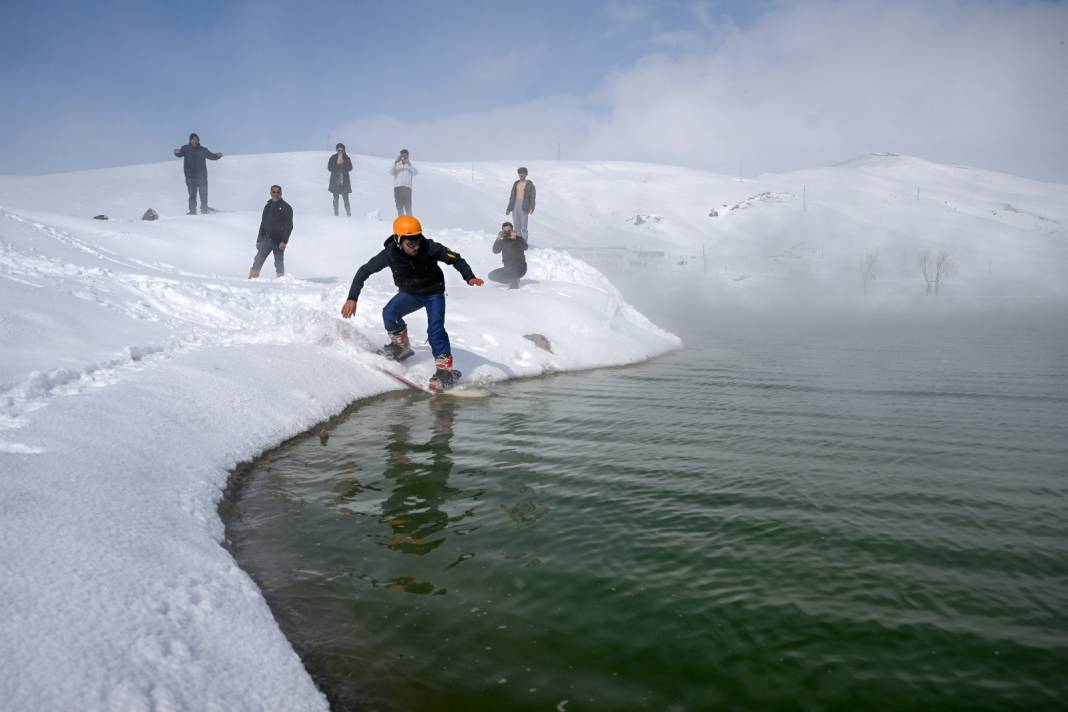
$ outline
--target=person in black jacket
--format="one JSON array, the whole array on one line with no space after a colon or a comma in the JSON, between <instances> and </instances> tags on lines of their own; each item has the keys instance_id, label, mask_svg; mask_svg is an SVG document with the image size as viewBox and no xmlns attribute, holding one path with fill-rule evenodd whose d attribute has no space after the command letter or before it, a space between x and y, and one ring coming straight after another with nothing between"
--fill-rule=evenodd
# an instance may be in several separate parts
<instances>
[{"instance_id":1,"label":"person in black jacket","mask_svg":"<svg viewBox=\"0 0 1068 712\"><path fill-rule=\"evenodd\" d=\"M212 211L208 204L208 188L206 160L218 160L223 157L223 152L213 153L200 144L199 136L195 133L191 133L189 137L189 143L181 147L174 149L174 156L184 158L183 168L188 192L188 215L196 215L196 199L199 190L201 215Z\"/></svg>"},{"instance_id":2,"label":"person in black jacket","mask_svg":"<svg viewBox=\"0 0 1068 712\"><path fill-rule=\"evenodd\" d=\"M387 267L391 269L398 292L383 308L382 314L390 342L381 351L386 357L400 361L412 355L404 316L423 308L427 309L428 335L437 368L429 383L431 390L444 390L453 385L457 374L452 369L453 362L449 337L444 327L445 307L445 279L438 262L452 265L470 286L482 286L484 281L476 277L467 262L456 252L423 236L420 222L411 215L401 215L393 223L394 234L385 240L384 249L359 268L354 277L346 300L340 312L347 320L355 313L359 296L364 284L369 277Z\"/></svg>"},{"instance_id":3,"label":"person in black jacket","mask_svg":"<svg viewBox=\"0 0 1068 712\"><path fill-rule=\"evenodd\" d=\"M502 254L503 267L492 270L487 278L496 282L508 284L510 289L517 289L519 285L519 280L527 271L525 252L528 246L526 240L515 232L510 222L504 222L500 231L492 247L494 254Z\"/></svg>"},{"instance_id":4,"label":"person in black jacket","mask_svg":"<svg viewBox=\"0 0 1068 712\"><path fill-rule=\"evenodd\" d=\"M257 253L249 273L249 279L257 279L268 254L273 252L277 278L284 277L284 253L293 229L293 211L291 206L282 199L282 187L274 184L270 190L270 198L263 210L256 241Z\"/></svg>"},{"instance_id":5,"label":"person in black jacket","mask_svg":"<svg viewBox=\"0 0 1068 712\"><path fill-rule=\"evenodd\" d=\"M330 174L329 190L333 195L333 210L336 217L339 213L339 196L343 198L347 216L351 217L349 197L351 191L350 173L353 169L353 165L343 143L337 143L336 152L328 160L328 170Z\"/></svg>"}]
</instances>

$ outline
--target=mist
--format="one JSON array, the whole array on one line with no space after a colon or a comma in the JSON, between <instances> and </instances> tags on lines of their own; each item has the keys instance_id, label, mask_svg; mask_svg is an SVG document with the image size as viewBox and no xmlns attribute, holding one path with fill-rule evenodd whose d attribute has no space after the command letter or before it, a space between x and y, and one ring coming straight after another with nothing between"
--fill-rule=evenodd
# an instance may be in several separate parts
<instances>
[{"instance_id":1,"label":"mist","mask_svg":"<svg viewBox=\"0 0 1068 712\"><path fill-rule=\"evenodd\" d=\"M427 159L458 161L514 157L631 160L698 167L732 175L752 175L833 164L858 153L884 151L907 153L940 162L978 166L1045 180L1064 181L1068 176L1068 147L1062 127L1068 123L1068 51L1065 47L1068 7L1061 3L817 3L778 3L744 30L724 18L706 15L694 28L649 38L656 49L611 72L586 93L549 95L525 103L425 119L382 114L338 125L332 135L350 137L369 152L402 144L417 147ZM642 14L628 19L630 33L641 35Z\"/></svg>"}]
</instances>

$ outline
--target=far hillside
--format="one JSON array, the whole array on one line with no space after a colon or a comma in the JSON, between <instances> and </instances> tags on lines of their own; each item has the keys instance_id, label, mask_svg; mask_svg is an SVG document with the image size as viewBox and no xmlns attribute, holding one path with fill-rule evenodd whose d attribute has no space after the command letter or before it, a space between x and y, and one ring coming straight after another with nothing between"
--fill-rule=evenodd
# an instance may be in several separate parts
<instances>
[{"instance_id":1,"label":"far hillside","mask_svg":"<svg viewBox=\"0 0 1068 712\"><path fill-rule=\"evenodd\" d=\"M1068 266L1068 187L977 169L943 165L896 154L870 154L829 167L743 179L680 167L624 162L526 161L539 198L530 226L532 248L561 247L610 274L667 273L733 292L761 294L814 293L882 297L914 296L937 290L941 296L1064 296ZM306 275L344 277L389 234L393 205L388 159L354 155L352 219L333 217L327 188L326 151L227 157L209 166L211 204L223 211L236 239L250 240L270 183L280 183L297 214L292 265ZM0 178L0 206L9 211L41 211L86 219L101 213L110 216L109 231L121 230L121 221L137 220L148 207L192 230L203 217L186 218L181 161L170 160L155 164L42 176ZM431 236L454 228L491 234L500 226L518 160L466 164L421 162L416 154L412 158L420 173L415 180L413 208ZM339 256L314 249L342 237L353 249Z\"/></svg>"}]
</instances>

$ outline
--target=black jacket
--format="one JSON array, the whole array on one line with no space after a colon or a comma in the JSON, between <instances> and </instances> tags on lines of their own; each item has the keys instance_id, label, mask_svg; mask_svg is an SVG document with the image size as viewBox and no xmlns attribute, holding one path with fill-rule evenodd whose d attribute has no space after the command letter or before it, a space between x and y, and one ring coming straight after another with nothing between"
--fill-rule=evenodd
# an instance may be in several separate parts
<instances>
[{"instance_id":1,"label":"black jacket","mask_svg":"<svg viewBox=\"0 0 1068 712\"><path fill-rule=\"evenodd\" d=\"M257 236L257 244L267 239L288 243L293 227L293 209L285 200L281 199L277 201L268 201L263 210L260 227Z\"/></svg>"},{"instance_id":2,"label":"black jacket","mask_svg":"<svg viewBox=\"0 0 1068 712\"><path fill-rule=\"evenodd\" d=\"M492 247L494 254L502 254L502 259L504 267L519 267L526 268L525 252L528 248L527 241L522 237L518 236L514 239L502 237L503 233L499 233Z\"/></svg>"},{"instance_id":3,"label":"black jacket","mask_svg":"<svg viewBox=\"0 0 1068 712\"><path fill-rule=\"evenodd\" d=\"M175 155L184 158L184 173L187 178L205 175L207 171L206 164L206 160L217 160L221 158L221 154L212 152L202 145L193 146L192 144L187 144L178 149Z\"/></svg>"},{"instance_id":4,"label":"black jacket","mask_svg":"<svg viewBox=\"0 0 1068 712\"><path fill-rule=\"evenodd\" d=\"M440 244L425 238L421 242L418 252L413 256L407 255L397 243L394 235L384 241L384 249L358 269L353 279L348 296L349 300L357 300L365 282L369 277L387 267L391 269L395 285L402 291L419 295L441 293L445 291L444 275L437 263L442 262L452 265L462 276L465 282L475 277L469 265L459 254Z\"/></svg>"},{"instance_id":5,"label":"black jacket","mask_svg":"<svg viewBox=\"0 0 1068 712\"><path fill-rule=\"evenodd\" d=\"M343 193L347 194L352 192L349 173L353 170L353 165L351 159L346 152L343 163L339 166L337 159L337 153L331 155L328 161L328 170L331 174L328 190L332 193L340 194Z\"/></svg>"}]
</instances>

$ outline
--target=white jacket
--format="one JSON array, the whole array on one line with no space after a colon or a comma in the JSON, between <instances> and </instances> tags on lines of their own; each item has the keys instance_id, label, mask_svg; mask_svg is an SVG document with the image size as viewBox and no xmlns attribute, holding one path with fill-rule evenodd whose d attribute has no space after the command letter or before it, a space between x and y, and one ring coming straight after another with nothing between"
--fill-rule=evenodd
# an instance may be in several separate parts
<instances>
[{"instance_id":1,"label":"white jacket","mask_svg":"<svg viewBox=\"0 0 1068 712\"><path fill-rule=\"evenodd\" d=\"M394 187L412 187L412 177L418 174L417 170L411 163L403 164L396 161L390 171L394 179L393 183Z\"/></svg>"}]
</instances>

